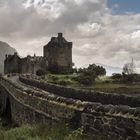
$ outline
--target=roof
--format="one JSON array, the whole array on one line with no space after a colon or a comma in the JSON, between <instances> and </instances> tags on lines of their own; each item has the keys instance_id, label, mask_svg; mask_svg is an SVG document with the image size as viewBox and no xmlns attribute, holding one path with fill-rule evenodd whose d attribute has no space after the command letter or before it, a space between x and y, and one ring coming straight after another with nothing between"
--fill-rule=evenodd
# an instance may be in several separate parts
<instances>
[{"instance_id":1,"label":"roof","mask_svg":"<svg viewBox=\"0 0 140 140\"><path fill-rule=\"evenodd\" d=\"M49 41L47 45L44 46L47 46L52 47L56 46L61 47L67 47L72 46L72 42L69 42L64 38L62 33L58 33L58 36L56 37L52 37L50 41Z\"/></svg>"}]
</instances>

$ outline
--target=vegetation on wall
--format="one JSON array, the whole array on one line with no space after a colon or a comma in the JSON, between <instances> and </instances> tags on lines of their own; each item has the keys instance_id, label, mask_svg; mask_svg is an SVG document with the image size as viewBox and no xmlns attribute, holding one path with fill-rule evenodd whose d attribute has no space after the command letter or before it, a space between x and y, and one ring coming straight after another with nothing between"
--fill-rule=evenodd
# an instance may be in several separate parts
<instances>
[{"instance_id":1,"label":"vegetation on wall","mask_svg":"<svg viewBox=\"0 0 140 140\"><path fill-rule=\"evenodd\" d=\"M92 136L88 137L83 135L83 133L82 129L78 129L74 131L70 130L66 125L59 124L51 126L39 125L31 125L33 126L28 125L24 125L20 127L8 129L6 128L0 127L0 140L102 140L104 139L99 136Z\"/></svg>"}]
</instances>

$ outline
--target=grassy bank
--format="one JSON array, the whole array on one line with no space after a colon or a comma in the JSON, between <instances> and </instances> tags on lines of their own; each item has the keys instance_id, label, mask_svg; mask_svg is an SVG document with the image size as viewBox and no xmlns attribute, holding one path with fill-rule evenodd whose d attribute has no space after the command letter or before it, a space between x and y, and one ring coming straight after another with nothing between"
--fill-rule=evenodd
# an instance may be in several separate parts
<instances>
[{"instance_id":1,"label":"grassy bank","mask_svg":"<svg viewBox=\"0 0 140 140\"><path fill-rule=\"evenodd\" d=\"M76 88L88 89L92 90L105 92L112 93L130 94L140 94L140 84L137 83L133 84L118 83L112 82L114 81L110 78L112 77L106 76L97 78L93 84L89 86L86 86L81 84L74 80L74 77L77 75L62 75L58 74L60 75L52 74L47 74L46 76L45 74L44 80L48 82L62 85L69 86Z\"/></svg>"},{"instance_id":2,"label":"grassy bank","mask_svg":"<svg viewBox=\"0 0 140 140\"><path fill-rule=\"evenodd\" d=\"M23 126L15 128L8 128L0 127L0 140L104 140L100 136L88 137L83 136L83 133L81 129L78 129L74 131L70 130L67 126L63 125L56 125L49 127L42 125L32 125L34 126L27 125L23 125Z\"/></svg>"}]
</instances>

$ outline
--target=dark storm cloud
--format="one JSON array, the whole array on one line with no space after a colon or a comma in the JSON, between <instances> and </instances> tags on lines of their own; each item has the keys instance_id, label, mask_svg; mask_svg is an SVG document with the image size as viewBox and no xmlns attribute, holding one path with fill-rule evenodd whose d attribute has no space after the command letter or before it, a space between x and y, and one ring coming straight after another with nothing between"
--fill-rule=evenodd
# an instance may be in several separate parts
<instances>
[{"instance_id":1,"label":"dark storm cloud","mask_svg":"<svg viewBox=\"0 0 140 140\"><path fill-rule=\"evenodd\" d=\"M8 1L4 3L2 8L1 9L0 18L2 22L0 26L0 30L2 35L7 35L7 34L11 35L16 34L20 36L28 37L32 38L33 37L40 37L46 35L55 33L60 31L63 32L71 32L71 30L75 30L78 24L81 24L89 21L90 19L90 15L95 12L100 11L103 7L100 3L96 3L88 0L83 2L84 3L77 4L74 0L70 1L66 0L60 0L56 2L52 1L52 2L49 0L48 2L46 1L46 4L45 8L39 6L45 2L45 1L40 1L36 3L36 7L34 6L33 5L35 1L36 0L29 1L30 6L28 8L24 8L22 3L26 1L21 0L17 2L16 0L6 0ZM46 6L50 6L49 4L51 4L52 8L56 9L58 5L60 9L60 10L56 11L60 14L59 17L55 17L55 13L53 10L52 13L54 12L54 15L48 15L49 11L49 9L47 10ZM49 18L49 16L52 16L52 19ZM42 9L41 8L44 10L40 11L38 11ZM61 12L61 7L63 9Z\"/></svg>"}]
</instances>

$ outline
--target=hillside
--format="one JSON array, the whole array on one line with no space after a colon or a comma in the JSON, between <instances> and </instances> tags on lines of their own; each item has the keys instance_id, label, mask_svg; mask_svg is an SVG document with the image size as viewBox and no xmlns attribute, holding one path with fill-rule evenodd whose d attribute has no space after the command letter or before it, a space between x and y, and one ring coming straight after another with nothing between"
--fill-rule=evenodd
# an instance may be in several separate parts
<instances>
[{"instance_id":1,"label":"hillside","mask_svg":"<svg viewBox=\"0 0 140 140\"><path fill-rule=\"evenodd\" d=\"M16 50L6 43L1 41L0 42L0 73L3 73L4 67L4 63L5 55L8 54L14 54L12 53L16 52Z\"/></svg>"}]
</instances>

